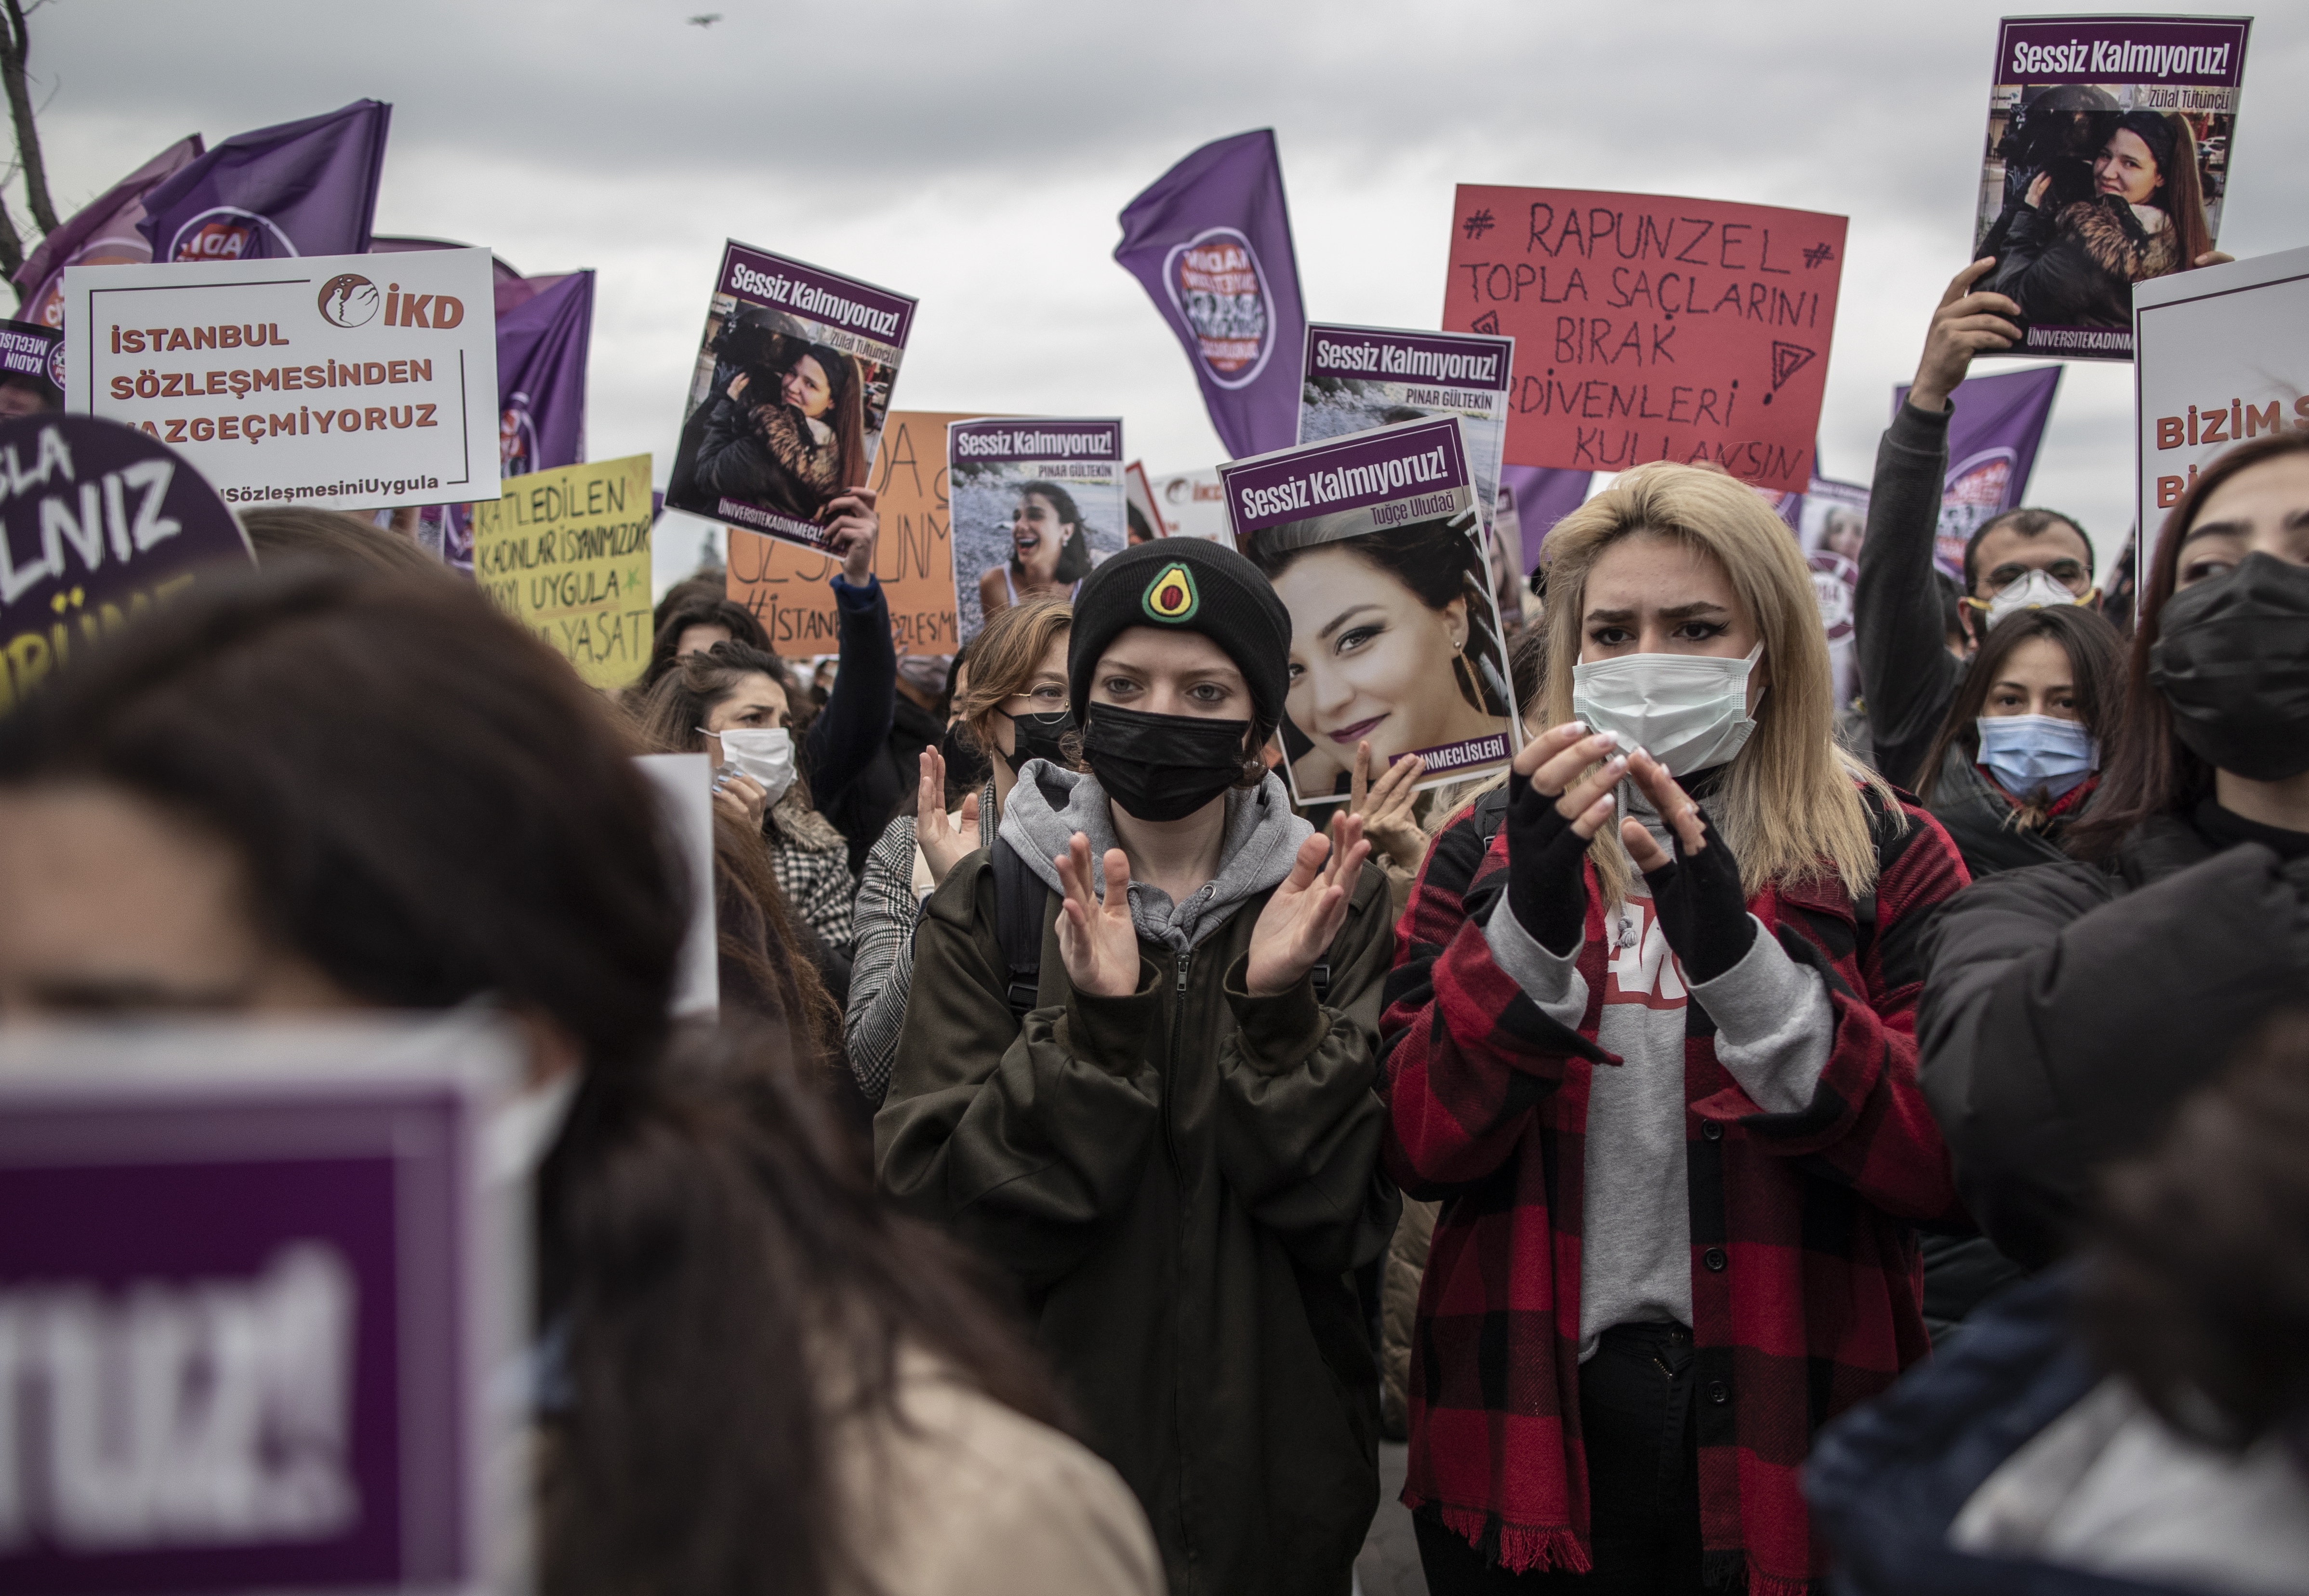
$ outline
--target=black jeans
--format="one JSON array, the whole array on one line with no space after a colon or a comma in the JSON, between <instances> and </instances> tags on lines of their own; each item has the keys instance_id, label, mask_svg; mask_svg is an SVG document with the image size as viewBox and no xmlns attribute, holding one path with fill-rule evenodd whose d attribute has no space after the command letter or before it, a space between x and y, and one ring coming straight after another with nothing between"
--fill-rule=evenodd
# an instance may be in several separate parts
<instances>
[{"instance_id":1,"label":"black jeans","mask_svg":"<svg viewBox=\"0 0 2309 1596\"><path fill-rule=\"evenodd\" d=\"M1498 1566L1427 1513L1415 1514L1414 1526L1430 1596L1698 1596L1702 1589L1696 1430L1692 1407L1694 1354L1691 1331L1678 1323L1621 1325L1604 1332L1597 1352L1579 1370L1579 1400L1590 1501L1592 1572L1581 1574L1555 1571L1517 1574Z\"/></svg>"}]
</instances>

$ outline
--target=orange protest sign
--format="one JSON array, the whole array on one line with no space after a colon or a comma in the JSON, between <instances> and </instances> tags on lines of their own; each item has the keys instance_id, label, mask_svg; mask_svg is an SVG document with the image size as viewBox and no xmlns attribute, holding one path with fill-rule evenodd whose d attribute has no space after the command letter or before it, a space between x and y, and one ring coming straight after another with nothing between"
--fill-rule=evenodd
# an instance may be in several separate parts
<instances>
[{"instance_id":1,"label":"orange protest sign","mask_svg":"<svg viewBox=\"0 0 2309 1596\"><path fill-rule=\"evenodd\" d=\"M1627 194L1464 185L1457 189L1443 328L1515 336L1514 379L1504 453L1509 464L1611 472L1653 461L1712 462L1758 487L1801 493L1809 483L1846 241L1846 218L1777 207Z\"/></svg>"},{"instance_id":2,"label":"orange protest sign","mask_svg":"<svg viewBox=\"0 0 2309 1596\"><path fill-rule=\"evenodd\" d=\"M947 474L947 429L949 422L973 419L983 412L927 412L892 411L888 414L871 477L881 525L874 567L888 603L895 641L901 655L951 655L957 646ZM839 562L798 546L737 528L729 528L726 592L761 620L774 647L783 655L828 655L838 650L838 618L829 580L839 570Z\"/></svg>"}]
</instances>

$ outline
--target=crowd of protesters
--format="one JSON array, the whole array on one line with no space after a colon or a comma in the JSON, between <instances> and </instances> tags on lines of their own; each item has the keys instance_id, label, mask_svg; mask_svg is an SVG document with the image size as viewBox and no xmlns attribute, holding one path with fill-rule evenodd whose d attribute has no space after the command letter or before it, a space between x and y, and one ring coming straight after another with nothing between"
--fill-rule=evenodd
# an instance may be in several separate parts
<instances>
[{"instance_id":1,"label":"crowd of protesters","mask_svg":"<svg viewBox=\"0 0 2309 1596\"><path fill-rule=\"evenodd\" d=\"M1656 464L1625 473L1552 527L1510 667L1525 735L1506 774L1429 788L1415 759L1374 772L1367 744L1327 826L1295 811L1271 753L1289 686L1290 615L1258 567L1214 542L1137 542L1051 594L1019 594L955 659L896 656L868 491L832 506L840 656L826 687L710 580L667 594L642 680L609 696L391 532L310 510L249 513L260 567L122 631L0 724L0 1019L497 1005L527 1040L534 1189L538 1570L546 1592L1345 1592L1379 1499L1381 1430L1399 1425L1420 1559L1432 1592L2309 1592L2309 431L2241 443L2201 473L2144 547L2140 612L2105 613L2085 529L2048 508L1993 516L1969 540L1953 629L1932 559L1954 397L1971 360L2020 336L1983 261L1951 283L1878 460L1855 596L1860 703L1839 706L1806 565L1763 499L1717 470ZM711 756L720 1022L667 1018L688 905L635 754Z\"/></svg>"}]
</instances>

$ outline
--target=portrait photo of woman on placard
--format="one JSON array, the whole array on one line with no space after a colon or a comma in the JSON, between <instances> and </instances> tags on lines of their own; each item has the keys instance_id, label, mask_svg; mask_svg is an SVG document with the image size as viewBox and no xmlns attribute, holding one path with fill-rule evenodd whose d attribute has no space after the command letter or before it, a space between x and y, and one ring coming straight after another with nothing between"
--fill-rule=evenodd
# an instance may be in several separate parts
<instances>
[{"instance_id":1,"label":"portrait photo of woman on placard","mask_svg":"<svg viewBox=\"0 0 2309 1596\"><path fill-rule=\"evenodd\" d=\"M833 502L868 482L869 430L879 423L868 416L869 375L859 359L795 334L789 317L751 306L733 314L713 342L715 389L692 417L696 436L687 473L703 491L778 510L804 521L825 522Z\"/></svg>"},{"instance_id":2,"label":"portrait photo of woman on placard","mask_svg":"<svg viewBox=\"0 0 2309 1596\"><path fill-rule=\"evenodd\" d=\"M1037 480L1020 485L1010 517L1008 558L981 572L978 584L982 615L988 619L1012 605L1038 596L1070 599L1081 578L1092 569L1093 555L1083 516L1072 494L1056 483Z\"/></svg>"},{"instance_id":3,"label":"portrait photo of woman on placard","mask_svg":"<svg viewBox=\"0 0 2309 1596\"><path fill-rule=\"evenodd\" d=\"M1510 698L1505 651L1489 588L1490 574L1472 509L1457 516L1370 531L1367 510L1314 517L1267 528L1244 540L1242 551L1266 574L1290 613L1293 628L1284 738L1293 787L1302 803L1325 803L1349 796L1359 744L1369 742L1374 773L1399 756L1423 752L1438 778L1461 776L1505 759L1468 759L1444 750L1506 732Z\"/></svg>"}]
</instances>

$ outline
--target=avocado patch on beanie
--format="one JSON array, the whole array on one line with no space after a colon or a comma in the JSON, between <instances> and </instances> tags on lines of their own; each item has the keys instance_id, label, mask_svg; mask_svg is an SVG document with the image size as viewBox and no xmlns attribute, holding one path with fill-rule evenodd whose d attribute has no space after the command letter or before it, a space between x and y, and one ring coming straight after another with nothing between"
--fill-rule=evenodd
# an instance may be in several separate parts
<instances>
[{"instance_id":1,"label":"avocado patch on beanie","mask_svg":"<svg viewBox=\"0 0 2309 1596\"><path fill-rule=\"evenodd\" d=\"M1161 570L1145 590L1142 599L1142 608L1152 620L1166 623L1181 623L1193 618L1199 605L1199 597L1186 563L1173 560Z\"/></svg>"}]
</instances>

